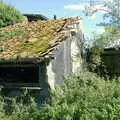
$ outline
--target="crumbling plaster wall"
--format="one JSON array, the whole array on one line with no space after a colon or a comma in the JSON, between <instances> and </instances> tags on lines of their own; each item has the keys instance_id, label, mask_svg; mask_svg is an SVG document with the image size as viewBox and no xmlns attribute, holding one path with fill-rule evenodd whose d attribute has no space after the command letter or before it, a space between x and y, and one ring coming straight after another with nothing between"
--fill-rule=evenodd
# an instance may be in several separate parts
<instances>
[{"instance_id":1,"label":"crumbling plaster wall","mask_svg":"<svg viewBox=\"0 0 120 120\"><path fill-rule=\"evenodd\" d=\"M49 65L47 67L48 82L51 88L54 89L55 87L55 85L59 85L63 84L64 80L64 77L68 76L73 73L75 73L81 70L82 70L82 59L81 55L82 51L82 46L84 38L83 33L82 21L78 21L75 23L73 23L72 27L73 28L65 31L69 36L69 38L61 43L56 47L55 51L52 52L54 59L50 61ZM75 32L74 36L73 34L72 36L71 32Z\"/></svg>"}]
</instances>

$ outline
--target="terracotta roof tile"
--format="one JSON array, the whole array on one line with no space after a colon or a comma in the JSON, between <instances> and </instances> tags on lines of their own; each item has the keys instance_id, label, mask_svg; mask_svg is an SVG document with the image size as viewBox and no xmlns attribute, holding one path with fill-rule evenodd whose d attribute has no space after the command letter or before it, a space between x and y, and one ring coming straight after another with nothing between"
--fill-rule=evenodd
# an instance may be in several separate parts
<instances>
[{"instance_id":1,"label":"terracotta roof tile","mask_svg":"<svg viewBox=\"0 0 120 120\"><path fill-rule=\"evenodd\" d=\"M55 45L57 45L56 43L64 40L68 37L62 32L66 27L67 25L81 18L69 18L67 19L49 20L45 21L41 21L25 23L20 23L15 25L0 29L0 59L8 60L11 59L15 60L19 58L19 59L22 58L22 59L28 57L34 58L39 57L44 57L45 53L49 52L51 48Z\"/></svg>"}]
</instances>

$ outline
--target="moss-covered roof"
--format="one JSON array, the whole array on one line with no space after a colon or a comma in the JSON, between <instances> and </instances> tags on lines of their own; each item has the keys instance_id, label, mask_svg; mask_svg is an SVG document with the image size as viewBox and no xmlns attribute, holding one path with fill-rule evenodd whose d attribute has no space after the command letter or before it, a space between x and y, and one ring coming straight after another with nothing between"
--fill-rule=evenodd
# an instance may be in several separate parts
<instances>
[{"instance_id":1,"label":"moss-covered roof","mask_svg":"<svg viewBox=\"0 0 120 120\"><path fill-rule=\"evenodd\" d=\"M79 19L77 18L69 18L67 19L52 20L42 21L32 22L24 23L20 23L15 25L0 29L0 60L18 60L26 58L27 59L37 58L41 58L43 57L52 50L53 50L52 48L60 42L64 40L66 40L67 36L65 35L63 31L66 27L69 24Z\"/></svg>"}]
</instances>

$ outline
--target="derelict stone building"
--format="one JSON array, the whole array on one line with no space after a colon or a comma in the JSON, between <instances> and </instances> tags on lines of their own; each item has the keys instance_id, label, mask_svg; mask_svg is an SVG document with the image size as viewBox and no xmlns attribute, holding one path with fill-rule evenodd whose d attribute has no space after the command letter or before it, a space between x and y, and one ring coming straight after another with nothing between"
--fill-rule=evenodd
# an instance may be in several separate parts
<instances>
[{"instance_id":1,"label":"derelict stone building","mask_svg":"<svg viewBox=\"0 0 120 120\"><path fill-rule=\"evenodd\" d=\"M50 20L24 23L18 24L4 28L2 32L10 34L10 36L1 39L0 42L1 49L0 54L0 84L2 87L13 88L30 88L34 89L38 88L43 89L50 88L54 89L55 85L63 84L64 76L69 76L72 72L76 72L81 66L82 62L81 55L82 43L84 38L83 35L82 19L80 18L69 18L67 19Z\"/></svg>"}]
</instances>

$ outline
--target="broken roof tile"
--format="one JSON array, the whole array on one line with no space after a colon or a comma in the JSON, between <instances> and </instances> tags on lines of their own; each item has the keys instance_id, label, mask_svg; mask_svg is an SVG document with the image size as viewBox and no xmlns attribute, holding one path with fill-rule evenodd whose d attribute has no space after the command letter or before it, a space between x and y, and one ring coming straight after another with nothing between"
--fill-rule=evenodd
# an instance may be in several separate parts
<instances>
[{"instance_id":1,"label":"broken roof tile","mask_svg":"<svg viewBox=\"0 0 120 120\"><path fill-rule=\"evenodd\" d=\"M75 21L80 20L80 18L70 18L66 19L50 20L45 21L41 21L25 23L19 23L12 26L9 26L5 28L0 29L0 46L7 46L6 49L0 52L0 59L8 60L11 59L16 60L21 58L32 57L34 58L39 56L40 57L44 57L45 53L48 53L52 46L57 45L56 43L64 40L68 37L62 32L66 27L66 26L70 24Z\"/></svg>"}]
</instances>

